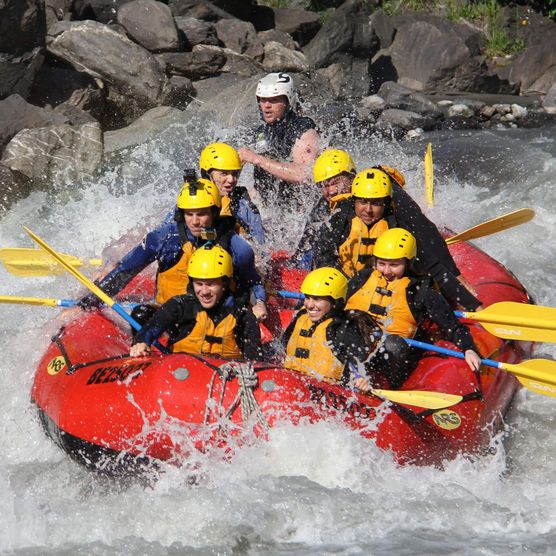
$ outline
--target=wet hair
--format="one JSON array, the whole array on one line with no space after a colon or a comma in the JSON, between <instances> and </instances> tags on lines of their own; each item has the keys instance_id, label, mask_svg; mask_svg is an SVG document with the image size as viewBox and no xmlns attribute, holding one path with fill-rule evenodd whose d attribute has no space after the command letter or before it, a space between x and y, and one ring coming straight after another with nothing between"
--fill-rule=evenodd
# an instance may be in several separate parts
<instances>
[{"instance_id":1,"label":"wet hair","mask_svg":"<svg viewBox=\"0 0 556 556\"><path fill-rule=\"evenodd\" d=\"M376 351L381 343L380 341L383 333L375 318L367 312L355 309L351 309L345 312L345 315L348 320L356 325L367 347L368 352L368 356L372 356Z\"/></svg>"}]
</instances>

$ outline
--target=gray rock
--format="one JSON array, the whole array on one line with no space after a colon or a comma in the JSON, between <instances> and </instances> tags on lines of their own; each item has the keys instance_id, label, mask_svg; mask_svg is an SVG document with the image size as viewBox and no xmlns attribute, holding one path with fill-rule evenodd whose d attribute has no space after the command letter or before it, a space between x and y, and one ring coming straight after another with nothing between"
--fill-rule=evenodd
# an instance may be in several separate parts
<instances>
[{"instance_id":1,"label":"gray rock","mask_svg":"<svg viewBox=\"0 0 556 556\"><path fill-rule=\"evenodd\" d=\"M264 45L269 42L278 42L287 48L293 50L297 50L299 46L297 42L288 34L278 30L279 29L269 29L271 30L262 31L258 33L259 38Z\"/></svg>"},{"instance_id":2,"label":"gray rock","mask_svg":"<svg viewBox=\"0 0 556 556\"><path fill-rule=\"evenodd\" d=\"M189 51L194 45L201 44L218 45L218 38L213 24L191 17L178 16L174 18L178 29L184 34L186 41Z\"/></svg>"},{"instance_id":3,"label":"gray rock","mask_svg":"<svg viewBox=\"0 0 556 556\"><path fill-rule=\"evenodd\" d=\"M41 108L28 103L20 95L14 94L5 99L0 101L0 151L4 148L13 137L21 130L54 125L59 125L67 123L67 119L61 114L55 113L51 109Z\"/></svg>"},{"instance_id":4,"label":"gray rock","mask_svg":"<svg viewBox=\"0 0 556 556\"><path fill-rule=\"evenodd\" d=\"M221 69L222 72L227 73L233 73L243 77L250 77L263 71L262 65L257 62L251 57L246 54L240 54L230 49L217 47L209 45L197 45L193 50L193 52L206 52L207 57L211 52L217 54L219 53L225 57L225 62Z\"/></svg>"},{"instance_id":5,"label":"gray rock","mask_svg":"<svg viewBox=\"0 0 556 556\"><path fill-rule=\"evenodd\" d=\"M334 54L341 52L348 52L353 49L354 41L358 28L368 27L368 18L371 12L370 4L361 0L348 0L335 10L313 39L303 50L309 62L313 67L318 68L328 65L332 60ZM363 30L359 29L360 36L365 34Z\"/></svg>"},{"instance_id":6,"label":"gray rock","mask_svg":"<svg viewBox=\"0 0 556 556\"><path fill-rule=\"evenodd\" d=\"M542 100L542 104L546 112L550 114L556 114L556 82L549 90Z\"/></svg>"},{"instance_id":7,"label":"gray rock","mask_svg":"<svg viewBox=\"0 0 556 556\"><path fill-rule=\"evenodd\" d=\"M82 20L94 20L104 24L116 21L118 9L131 0L73 0L73 11L75 15L75 19Z\"/></svg>"},{"instance_id":8,"label":"gray rock","mask_svg":"<svg viewBox=\"0 0 556 556\"><path fill-rule=\"evenodd\" d=\"M552 36L552 40L530 47L517 57L512 66L510 72L510 82L519 85L520 94L524 95L530 93L535 93L546 94L552 85L556 80L556 75L553 70L556 65L556 36ZM544 73L550 73L551 79L543 79Z\"/></svg>"},{"instance_id":9,"label":"gray rock","mask_svg":"<svg viewBox=\"0 0 556 556\"><path fill-rule=\"evenodd\" d=\"M131 37L149 51L154 52L177 50L179 46L178 33L172 14L167 5L155 0L132 0L119 8L117 15L117 22L123 26Z\"/></svg>"},{"instance_id":10,"label":"gray rock","mask_svg":"<svg viewBox=\"0 0 556 556\"><path fill-rule=\"evenodd\" d=\"M147 109L155 105L164 85L165 77L162 69L153 55L143 48L105 25L91 21L72 24L49 40L48 49L50 53L68 62L76 69L103 80L117 95L128 98L128 104L136 106L138 110Z\"/></svg>"},{"instance_id":11,"label":"gray rock","mask_svg":"<svg viewBox=\"0 0 556 556\"><path fill-rule=\"evenodd\" d=\"M167 72L172 74L184 76L194 80L199 79L217 74L221 71L226 61L226 56L222 48L205 45L196 45L192 52L168 53L164 53L157 56L157 58L165 63Z\"/></svg>"},{"instance_id":12,"label":"gray rock","mask_svg":"<svg viewBox=\"0 0 556 556\"><path fill-rule=\"evenodd\" d=\"M99 123L94 122L75 127L64 125L21 130L10 142L2 155L2 163L11 169L22 173L35 181L42 182L50 182L61 179L68 183L90 178L100 165L103 151L102 140L102 134Z\"/></svg>"},{"instance_id":13,"label":"gray rock","mask_svg":"<svg viewBox=\"0 0 556 556\"><path fill-rule=\"evenodd\" d=\"M13 203L25 198L30 194L33 188L33 182L26 176L18 172L13 170L0 163L0 213L9 210Z\"/></svg>"},{"instance_id":14,"label":"gray rock","mask_svg":"<svg viewBox=\"0 0 556 556\"><path fill-rule=\"evenodd\" d=\"M431 117L436 118L441 116L441 111L437 105L422 94L398 83L392 82L385 82L378 91L378 95L383 98L389 107L404 110L412 111L421 113Z\"/></svg>"},{"instance_id":15,"label":"gray rock","mask_svg":"<svg viewBox=\"0 0 556 556\"><path fill-rule=\"evenodd\" d=\"M171 126L175 124L183 124L187 119L183 111L171 107L164 106L151 109L144 114L137 120L127 127L113 131L107 131L104 135L104 154L110 154L119 150L143 144L150 140L154 139L164 132Z\"/></svg>"},{"instance_id":16,"label":"gray rock","mask_svg":"<svg viewBox=\"0 0 556 556\"><path fill-rule=\"evenodd\" d=\"M409 130L417 128L421 128L425 130L430 130L434 128L436 124L435 119L430 117L424 116L415 112L405 110L393 109L387 109L382 112L377 121L377 126L384 129L385 127L392 126L396 126L405 130Z\"/></svg>"},{"instance_id":17,"label":"gray rock","mask_svg":"<svg viewBox=\"0 0 556 556\"><path fill-rule=\"evenodd\" d=\"M228 48L240 54L245 54L251 57L257 61L262 61L264 54L263 46L252 23L236 20L221 20L215 24L218 39Z\"/></svg>"},{"instance_id":18,"label":"gray rock","mask_svg":"<svg viewBox=\"0 0 556 556\"><path fill-rule=\"evenodd\" d=\"M454 104L448 108L448 117L460 116L468 118L474 116L475 114L474 110L470 107L464 104Z\"/></svg>"},{"instance_id":19,"label":"gray rock","mask_svg":"<svg viewBox=\"0 0 556 556\"><path fill-rule=\"evenodd\" d=\"M319 14L300 8L285 8L287 9L274 8L275 24L275 29L289 35L301 46L307 44L316 34L319 30L321 26Z\"/></svg>"},{"instance_id":20,"label":"gray rock","mask_svg":"<svg viewBox=\"0 0 556 556\"><path fill-rule=\"evenodd\" d=\"M304 54L301 52L289 49L278 42L271 41L264 44L264 54L263 67L269 72L283 71L290 72L308 71L309 67Z\"/></svg>"}]
</instances>

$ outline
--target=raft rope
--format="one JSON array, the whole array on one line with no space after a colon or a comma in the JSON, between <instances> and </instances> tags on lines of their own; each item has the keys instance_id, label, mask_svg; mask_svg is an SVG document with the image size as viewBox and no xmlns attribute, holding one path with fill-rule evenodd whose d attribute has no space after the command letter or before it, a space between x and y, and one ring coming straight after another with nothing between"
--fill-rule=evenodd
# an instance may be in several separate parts
<instances>
[{"instance_id":1,"label":"raft rope","mask_svg":"<svg viewBox=\"0 0 556 556\"><path fill-rule=\"evenodd\" d=\"M238 383L238 391L235 398L225 412L224 417L228 420L240 404L241 408L243 423L248 421L252 414L255 414L257 423L266 430L269 430L269 425L254 395L254 390L258 384L258 378L252 363L229 362L218 367L218 372L214 372L209 385L209 400L213 397L214 384L217 376L220 376L222 380L222 386L218 406L222 408L224 407L223 403L227 382L236 376ZM208 424L212 407L207 403L204 419L204 425Z\"/></svg>"}]
</instances>

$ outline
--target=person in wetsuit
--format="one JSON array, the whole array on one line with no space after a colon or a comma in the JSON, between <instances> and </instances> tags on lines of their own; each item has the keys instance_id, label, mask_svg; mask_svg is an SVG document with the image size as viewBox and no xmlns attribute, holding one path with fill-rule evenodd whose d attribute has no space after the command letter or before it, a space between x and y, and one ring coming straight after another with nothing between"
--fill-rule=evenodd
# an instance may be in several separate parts
<instances>
[{"instance_id":1,"label":"person in wetsuit","mask_svg":"<svg viewBox=\"0 0 556 556\"><path fill-rule=\"evenodd\" d=\"M366 169L356 175L351 186L351 197L338 203L328 222L321 227L314 248L314 259L313 263L315 267L330 266L339 268L346 276L351 277L360 270L371 265L374 245L378 237L392 225L393 212L391 197L391 180L384 172L373 169Z\"/></svg>"},{"instance_id":2,"label":"person in wetsuit","mask_svg":"<svg viewBox=\"0 0 556 556\"><path fill-rule=\"evenodd\" d=\"M369 366L376 372L386 376L392 388L400 388L417 364L422 351L408 345L403 338L427 339L423 324L428 320L438 325L444 338L452 342L464 352L466 362L471 369L478 371L481 361L468 328L460 323L442 294L435 289L429 276L416 274L411 266L418 252L415 237L403 228L391 228L378 238L374 248L374 269L364 268L349 281L347 295L346 310L366 311L374 317L387 335L382 345L369 362ZM358 381L357 387L364 391L370 387L369 382Z\"/></svg>"},{"instance_id":3,"label":"person in wetsuit","mask_svg":"<svg viewBox=\"0 0 556 556\"><path fill-rule=\"evenodd\" d=\"M169 299L162 306L135 335L130 351L132 357L142 356L150 353L150 346L166 331L169 335L169 345L173 353L182 352L236 359L262 359L260 329L255 317L249 308L246 298L235 296L230 289L233 272L232 258L228 252L218 245L200 247L192 254L188 263L189 292Z\"/></svg>"},{"instance_id":4,"label":"person in wetsuit","mask_svg":"<svg viewBox=\"0 0 556 556\"><path fill-rule=\"evenodd\" d=\"M218 188L221 196L222 206L220 214L224 216L235 216L237 223L237 232L249 238L253 238L259 246L264 244L265 236L261 216L257 207L252 201L246 187L237 185L242 167L242 163L236 149L226 143L216 142L208 145L202 150L199 161L201 176L213 182Z\"/></svg>"},{"instance_id":5,"label":"person in wetsuit","mask_svg":"<svg viewBox=\"0 0 556 556\"><path fill-rule=\"evenodd\" d=\"M404 189L405 181L400 172L388 166L377 166L356 174L365 183L369 184L375 181L382 183L390 181L390 194L385 203L386 209L384 213L390 227L402 227L411 232L418 240L418 251L414 266L418 272L432 276L443 294L454 306L460 305L466 309L475 311L480 308L481 302L472 292L470 287L461 276L460 272L436 226L424 215L420 207ZM314 266L326 265L337 266L336 258L338 247L352 235L357 235L357 229L353 229L352 224L358 222L353 220L357 199L347 199L338 201L329 219L321 228L316 240ZM362 266L369 266L370 258Z\"/></svg>"},{"instance_id":6,"label":"person in wetsuit","mask_svg":"<svg viewBox=\"0 0 556 556\"><path fill-rule=\"evenodd\" d=\"M259 320L266 318L266 295L261 278L255 267L253 248L235 232L236 220L230 216L220 216L221 198L217 187L210 180L202 179L186 181L179 194L173 219L167 219L157 228L146 235L142 242L125 255L115 268L96 284L107 294L112 297L120 291L140 272L150 264L156 261L158 265L156 281L156 303L162 304L173 296L186 293L188 281L187 268L189 259L194 251L209 241L219 244L231 254L237 288L241 292L251 292L254 298L253 311ZM80 300L80 306L85 308L98 306L100 302L96 296L91 294Z\"/></svg>"},{"instance_id":7,"label":"person in wetsuit","mask_svg":"<svg viewBox=\"0 0 556 556\"><path fill-rule=\"evenodd\" d=\"M318 152L318 134L315 123L311 118L299 115L296 110L297 97L292 78L288 73L269 73L257 83L256 94L263 123L255 131L255 150L247 147L240 148L238 152L243 163L248 163L254 165L254 185L261 198L261 202L267 207L276 207L297 208L301 204L299 192L295 184L305 184L310 179L310 170Z\"/></svg>"},{"instance_id":8,"label":"person in wetsuit","mask_svg":"<svg viewBox=\"0 0 556 556\"><path fill-rule=\"evenodd\" d=\"M295 316L283 335L282 342L286 350L284 364L285 368L311 375L332 382L340 382L346 385L356 376L366 376L365 363L376 346L376 337L371 331L366 338L362 335L359 325L344 311L347 287L347 278L335 268L325 267L315 270L308 274L302 283L300 290L304 295L304 306ZM371 318L372 326L378 330L375 322Z\"/></svg>"},{"instance_id":9,"label":"person in wetsuit","mask_svg":"<svg viewBox=\"0 0 556 556\"><path fill-rule=\"evenodd\" d=\"M356 173L355 165L350 155L345 151L338 149L327 149L318 156L313 166L313 177L315 184L321 188L322 195L315 204L308 217L297 248L292 257L293 264L299 268L312 268L313 248L319 231L328 218L338 202L350 196L351 185Z\"/></svg>"}]
</instances>

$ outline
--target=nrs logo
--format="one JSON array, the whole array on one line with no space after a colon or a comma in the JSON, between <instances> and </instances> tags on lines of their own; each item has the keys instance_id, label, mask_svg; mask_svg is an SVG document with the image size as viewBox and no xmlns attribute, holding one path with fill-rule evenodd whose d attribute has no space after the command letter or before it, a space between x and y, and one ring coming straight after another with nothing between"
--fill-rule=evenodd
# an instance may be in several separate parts
<instances>
[{"instance_id":1,"label":"nrs logo","mask_svg":"<svg viewBox=\"0 0 556 556\"><path fill-rule=\"evenodd\" d=\"M447 430L455 430L461 426L461 418L456 412L449 410L441 410L432 414L432 418L435 424L440 428Z\"/></svg>"},{"instance_id":2,"label":"nrs logo","mask_svg":"<svg viewBox=\"0 0 556 556\"><path fill-rule=\"evenodd\" d=\"M64 369L66 365L65 360L63 356L57 356L51 360L47 365L46 369L49 375L53 376L57 374Z\"/></svg>"}]
</instances>

